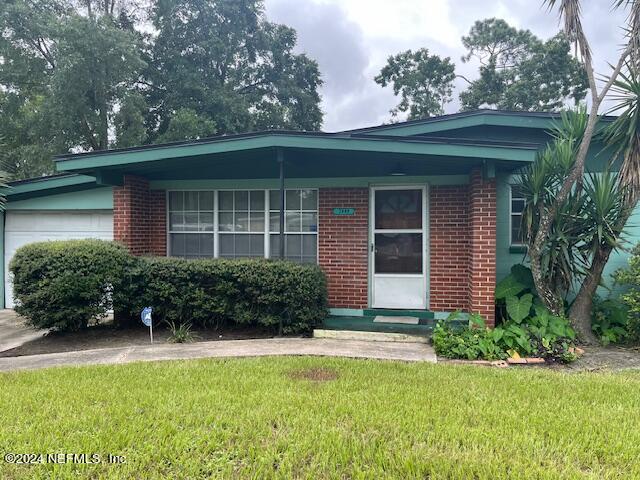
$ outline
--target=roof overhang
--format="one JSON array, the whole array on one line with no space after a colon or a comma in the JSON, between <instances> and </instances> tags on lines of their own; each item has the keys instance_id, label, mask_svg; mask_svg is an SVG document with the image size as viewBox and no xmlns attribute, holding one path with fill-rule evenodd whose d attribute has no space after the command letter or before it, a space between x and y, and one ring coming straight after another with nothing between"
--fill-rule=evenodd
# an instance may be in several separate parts
<instances>
[{"instance_id":1,"label":"roof overhang","mask_svg":"<svg viewBox=\"0 0 640 480\"><path fill-rule=\"evenodd\" d=\"M3 190L9 201L15 201L38 197L84 190L95 188L97 186L95 178L91 176L74 174L61 174L45 177L41 177L12 182Z\"/></svg>"},{"instance_id":2,"label":"roof overhang","mask_svg":"<svg viewBox=\"0 0 640 480\"><path fill-rule=\"evenodd\" d=\"M550 130L562 115L554 112L517 112L486 109L464 112L388 125L384 125L348 131L353 134L382 134L392 136L405 136L429 134L467 128L484 126L518 128L542 130ZM602 116L603 121L611 121L614 117Z\"/></svg>"},{"instance_id":3,"label":"roof overhang","mask_svg":"<svg viewBox=\"0 0 640 480\"><path fill-rule=\"evenodd\" d=\"M130 149L86 153L57 157L56 166L59 171L90 174L96 177L99 183L116 184L122 174L133 173L164 178L172 174L184 175L186 169L196 170L195 174L201 175L206 169L219 168L209 174L221 175L221 169L238 170L234 178L244 173L247 177L269 175L267 171L261 172L267 162L269 171L275 174L277 170L271 166L279 149L284 150L286 162L297 163L301 168L301 173L309 175L340 176L336 169L357 169L360 175L366 168L368 161L371 167L380 162L393 162L402 161L413 162L414 166L430 166L435 170L440 165L472 165L489 161L509 164L512 169L534 161L538 145L501 142L488 142L476 140L409 138L378 135L356 135L280 132L265 132L261 133L217 137L190 142L149 146Z\"/></svg>"}]
</instances>

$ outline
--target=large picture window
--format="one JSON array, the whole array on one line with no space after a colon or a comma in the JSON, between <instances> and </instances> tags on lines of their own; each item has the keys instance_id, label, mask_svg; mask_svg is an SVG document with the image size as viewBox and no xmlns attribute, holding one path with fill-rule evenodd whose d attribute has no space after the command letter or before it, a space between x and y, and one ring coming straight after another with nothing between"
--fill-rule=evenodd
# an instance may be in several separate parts
<instances>
[{"instance_id":1,"label":"large picture window","mask_svg":"<svg viewBox=\"0 0 640 480\"><path fill-rule=\"evenodd\" d=\"M280 190L220 190L216 191L170 191L168 198L168 227L169 255L187 258L215 257L224 258L261 257L278 258L280 245L279 222ZM290 260L305 263L317 263L318 193L316 189L290 189L285 191L285 257Z\"/></svg>"}]
</instances>

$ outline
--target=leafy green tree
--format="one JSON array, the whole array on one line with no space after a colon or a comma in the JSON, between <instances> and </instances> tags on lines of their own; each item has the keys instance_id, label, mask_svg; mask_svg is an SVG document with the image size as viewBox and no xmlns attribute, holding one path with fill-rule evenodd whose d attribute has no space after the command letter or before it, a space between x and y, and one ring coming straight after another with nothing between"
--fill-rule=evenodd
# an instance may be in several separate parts
<instances>
[{"instance_id":1,"label":"leafy green tree","mask_svg":"<svg viewBox=\"0 0 640 480\"><path fill-rule=\"evenodd\" d=\"M6 137L9 148L8 155L13 173L18 177L52 172L51 155L72 150L98 150L110 147L110 130L113 125L113 116L123 98L135 83L145 65L140 54L142 37L133 28L128 4L117 0L104 1L86 0L77 4L70 0L10 0L0 5L0 26L4 34L0 43L0 57L6 59L0 70L0 83L5 93L0 99L0 115L10 121L0 126L0 132Z\"/></svg>"},{"instance_id":2,"label":"leafy green tree","mask_svg":"<svg viewBox=\"0 0 640 480\"><path fill-rule=\"evenodd\" d=\"M422 48L416 51L408 50L388 58L387 64L375 78L375 82L384 87L392 83L394 94L401 96L401 101L391 112L392 116L396 117L401 113L408 112L408 119L419 119L443 114L445 104L451 101L452 97L453 83L455 79L455 66L448 57L443 59L436 55L430 55L428 49Z\"/></svg>"},{"instance_id":3,"label":"leafy green tree","mask_svg":"<svg viewBox=\"0 0 640 480\"><path fill-rule=\"evenodd\" d=\"M165 139L168 131L171 139L177 139L177 132L186 126L188 115L192 117L189 122L196 127L197 132L188 132L184 139L200 134L205 121L215 122L217 133L232 133L274 128L312 130L320 129L322 119L318 89L322 83L317 64L305 55L292 53L296 43L296 30L266 21L261 0L238 1L234 0L158 0L152 11L152 20L158 34L150 53L152 60L146 74L152 86L147 92L148 102L152 109L152 116L147 123L158 127L150 134ZM172 121L175 115L181 115L176 121Z\"/></svg>"},{"instance_id":4,"label":"leafy green tree","mask_svg":"<svg viewBox=\"0 0 640 480\"><path fill-rule=\"evenodd\" d=\"M468 35L461 38L468 53L461 58L464 63L475 59L480 63L479 78L471 81L465 78L469 85L467 89L460 94L462 108L467 110L485 107L521 111L556 111L562 109L568 101L577 104L585 98L588 82L583 66L571 53L571 45L565 34L559 34L546 41L540 40L528 30L518 30L501 19L493 18L475 22Z\"/></svg>"},{"instance_id":5,"label":"leafy green tree","mask_svg":"<svg viewBox=\"0 0 640 480\"><path fill-rule=\"evenodd\" d=\"M172 114L167 128L164 133L157 138L157 143L171 142L175 141L197 139L213 135L216 131L216 127L214 122L208 118L197 114L196 112L190 109L183 108Z\"/></svg>"},{"instance_id":6,"label":"leafy green tree","mask_svg":"<svg viewBox=\"0 0 640 480\"><path fill-rule=\"evenodd\" d=\"M318 90L322 83L316 62L303 55L295 54L296 34L293 28L266 22L262 0L149 0L4 0L0 6L0 135L4 135L11 172L17 179L53 172L52 155L72 151L85 151L195 138L220 133L231 133L270 128L318 130L323 121ZM154 23L154 34L148 34L148 19Z\"/></svg>"}]
</instances>

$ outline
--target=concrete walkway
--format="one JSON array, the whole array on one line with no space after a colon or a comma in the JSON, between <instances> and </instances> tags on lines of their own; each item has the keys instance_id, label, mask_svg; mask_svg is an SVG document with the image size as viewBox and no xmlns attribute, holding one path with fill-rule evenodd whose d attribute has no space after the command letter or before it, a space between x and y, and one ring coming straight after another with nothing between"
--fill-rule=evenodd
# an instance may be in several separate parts
<instances>
[{"instance_id":1,"label":"concrete walkway","mask_svg":"<svg viewBox=\"0 0 640 480\"><path fill-rule=\"evenodd\" d=\"M0 358L0 371L36 369L58 366L71 366L101 364L120 364L141 361L149 361L223 357L247 357L293 355L304 355L395 360L414 362L436 362L436 356L431 346L423 343L404 343L305 338L238 340L203 342L187 344L162 344L117 348L111 348L15 357Z\"/></svg>"},{"instance_id":2,"label":"concrete walkway","mask_svg":"<svg viewBox=\"0 0 640 480\"><path fill-rule=\"evenodd\" d=\"M21 346L25 343L43 336L47 333L47 330L35 330L25 325L23 319L12 310L4 309L0 311L0 352Z\"/></svg>"}]
</instances>

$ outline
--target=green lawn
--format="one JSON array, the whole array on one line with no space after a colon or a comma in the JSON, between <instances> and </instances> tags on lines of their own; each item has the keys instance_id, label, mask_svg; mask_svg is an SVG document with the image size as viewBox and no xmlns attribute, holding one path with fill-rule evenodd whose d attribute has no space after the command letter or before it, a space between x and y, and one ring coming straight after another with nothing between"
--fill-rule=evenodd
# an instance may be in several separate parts
<instances>
[{"instance_id":1,"label":"green lawn","mask_svg":"<svg viewBox=\"0 0 640 480\"><path fill-rule=\"evenodd\" d=\"M124 455L126 464L81 465L77 464L15 465L0 460L0 478L185 478L445 478L449 479L640 478L640 373L570 374L548 371L417 364L318 358L264 358L256 359L187 361L56 369L0 375L0 453L91 453ZM304 371L323 368L320 373L337 373L336 380L307 380Z\"/></svg>"}]
</instances>

